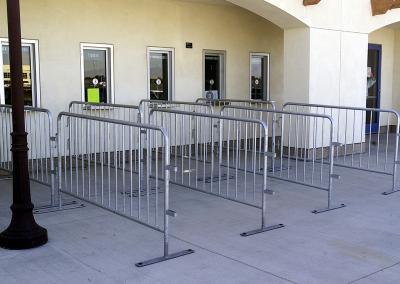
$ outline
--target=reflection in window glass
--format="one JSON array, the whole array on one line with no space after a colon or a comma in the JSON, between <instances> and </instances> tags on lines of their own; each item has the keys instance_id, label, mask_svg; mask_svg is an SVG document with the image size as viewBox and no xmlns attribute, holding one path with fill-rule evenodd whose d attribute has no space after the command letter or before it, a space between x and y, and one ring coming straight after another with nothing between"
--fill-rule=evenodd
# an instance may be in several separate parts
<instances>
[{"instance_id":1,"label":"reflection in window glass","mask_svg":"<svg viewBox=\"0 0 400 284\"><path fill-rule=\"evenodd\" d=\"M108 54L107 49L84 49L83 53L84 67L84 83L85 101L95 103L108 103L109 101L109 73L107 69L108 67Z\"/></svg>"},{"instance_id":2,"label":"reflection in window glass","mask_svg":"<svg viewBox=\"0 0 400 284\"><path fill-rule=\"evenodd\" d=\"M22 61L23 81L24 99L25 105L33 106L34 92L33 85L33 81L35 77L33 73L34 71L33 65L33 61L31 57L32 51L31 45L22 45ZM11 104L11 81L10 66L10 62L9 45L3 45L2 48L3 70L4 84L4 96L5 104Z\"/></svg>"},{"instance_id":3,"label":"reflection in window glass","mask_svg":"<svg viewBox=\"0 0 400 284\"><path fill-rule=\"evenodd\" d=\"M218 98L220 98L220 66L221 64L220 59L220 55L205 55L205 89L206 93L209 92L215 92Z\"/></svg>"},{"instance_id":4,"label":"reflection in window glass","mask_svg":"<svg viewBox=\"0 0 400 284\"><path fill-rule=\"evenodd\" d=\"M150 100L169 100L170 90L170 73L169 75L170 70L169 53L167 52L150 52L149 58L150 78Z\"/></svg>"},{"instance_id":5,"label":"reflection in window glass","mask_svg":"<svg viewBox=\"0 0 400 284\"><path fill-rule=\"evenodd\" d=\"M252 55L251 58L251 99L266 100L268 99L268 68L269 60L268 56L258 55Z\"/></svg>"},{"instance_id":6,"label":"reflection in window glass","mask_svg":"<svg viewBox=\"0 0 400 284\"><path fill-rule=\"evenodd\" d=\"M380 78L379 77L380 55L380 51L376 49L369 48L368 53L368 71L369 75L368 82L368 91L366 103L367 108L379 108L379 82ZM367 125L372 124L377 124L379 121L379 116L377 112L367 112L366 117ZM367 126L368 132L370 127Z\"/></svg>"}]
</instances>

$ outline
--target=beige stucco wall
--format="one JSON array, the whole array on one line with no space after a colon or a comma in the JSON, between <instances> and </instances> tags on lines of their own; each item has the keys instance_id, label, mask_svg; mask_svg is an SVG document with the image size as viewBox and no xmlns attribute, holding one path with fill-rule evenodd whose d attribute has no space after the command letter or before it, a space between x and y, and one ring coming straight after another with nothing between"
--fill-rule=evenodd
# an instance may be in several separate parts
<instances>
[{"instance_id":1,"label":"beige stucco wall","mask_svg":"<svg viewBox=\"0 0 400 284\"><path fill-rule=\"evenodd\" d=\"M226 94L228 98L249 98L249 52L271 52L271 95L273 99L281 96L283 91L283 30L262 18L243 9L232 5L215 5L194 3L189 1L165 0L117 0L113 1L97 0L77 1L21 0L22 33L24 38L39 40L40 52L41 97L42 107L47 107L56 112L66 109L69 101L81 99L80 58L80 42L114 44L115 103L137 104L142 99L147 98L147 61L146 54L148 46L171 47L175 48L175 100L193 101L202 95L202 49L226 50ZM5 0L0 0L0 37L6 37L6 23ZM193 42L194 49L185 49L186 41Z\"/></svg>"}]
</instances>

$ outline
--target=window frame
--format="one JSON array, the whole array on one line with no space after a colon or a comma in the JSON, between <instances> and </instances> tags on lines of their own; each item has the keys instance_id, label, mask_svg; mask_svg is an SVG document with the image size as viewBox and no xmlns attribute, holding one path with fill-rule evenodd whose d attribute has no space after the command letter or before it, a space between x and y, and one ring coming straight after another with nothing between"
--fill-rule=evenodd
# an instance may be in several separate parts
<instances>
[{"instance_id":1,"label":"window frame","mask_svg":"<svg viewBox=\"0 0 400 284\"><path fill-rule=\"evenodd\" d=\"M150 74L150 54L153 52L157 52L161 53L168 54L169 62L169 68L168 81L169 79L168 90L169 94L168 95L168 101L172 101L175 100L175 48L169 47L161 47L149 46L146 53L147 59L147 97L150 101L151 97L150 90L151 87L150 80L151 75Z\"/></svg>"},{"instance_id":2,"label":"window frame","mask_svg":"<svg viewBox=\"0 0 400 284\"><path fill-rule=\"evenodd\" d=\"M271 54L268 52L250 52L249 61L249 99L252 100L252 79L252 60L253 56L266 57L268 61L267 68L267 74L266 78L267 82L266 91L266 99L262 99L269 101L270 99L270 74Z\"/></svg>"},{"instance_id":3,"label":"window frame","mask_svg":"<svg viewBox=\"0 0 400 284\"><path fill-rule=\"evenodd\" d=\"M227 63L227 54L226 50L220 50L204 49L202 55L202 97L204 97L206 92L205 87L205 63L206 55L217 55L222 56L222 61L224 62L220 62L220 80L222 80L222 82L220 82L221 93L219 97L219 99L225 99L226 97L226 75L227 67L226 69Z\"/></svg>"},{"instance_id":4,"label":"window frame","mask_svg":"<svg viewBox=\"0 0 400 284\"><path fill-rule=\"evenodd\" d=\"M31 46L31 52L30 54L31 58L31 67L34 71L34 79L31 78L32 82L32 107L41 107L41 91L40 68L40 63L39 44L39 40L31 39L21 39L22 46ZM0 104L5 104L4 79L3 61L2 50L3 45L9 45L9 38L0 37L0 53L1 51L0 58Z\"/></svg>"},{"instance_id":5,"label":"window frame","mask_svg":"<svg viewBox=\"0 0 400 284\"><path fill-rule=\"evenodd\" d=\"M84 65L84 50L97 50L106 51L106 69L107 77L109 81L109 86L108 90L110 94L107 100L106 104L112 104L115 102L114 83L114 46L111 44L86 43L80 43L80 54L81 84L81 98L82 102L86 102L85 97L85 85L84 70L85 72Z\"/></svg>"}]
</instances>

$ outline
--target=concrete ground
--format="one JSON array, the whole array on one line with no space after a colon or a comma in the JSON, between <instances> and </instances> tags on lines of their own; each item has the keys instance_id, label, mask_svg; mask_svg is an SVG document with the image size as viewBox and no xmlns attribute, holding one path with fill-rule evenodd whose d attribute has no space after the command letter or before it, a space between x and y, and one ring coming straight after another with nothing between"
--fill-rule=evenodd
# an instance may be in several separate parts
<instances>
[{"instance_id":1,"label":"concrete ground","mask_svg":"<svg viewBox=\"0 0 400 284\"><path fill-rule=\"evenodd\" d=\"M384 197L381 192L390 189L390 177L352 170L338 168L334 171L342 175L342 179L335 182L334 200L338 203L346 203L346 208L317 215L311 214L311 210L325 206L327 193L280 181L271 181L272 188L278 193L268 199L269 224L285 223L285 228L245 238L238 236L241 232L258 228L261 214L257 209L172 185L171 208L178 212L178 217L171 222L171 252L190 248L196 250L194 254L143 268L135 268L135 263L162 255L162 235L151 229L91 205L79 209L36 215L37 221L49 230L49 243L43 247L27 251L9 251L0 249L0 283L308 283L400 283L400 193ZM1 180L0 185L0 230L6 229L10 218L11 180ZM32 182L32 193L35 204L39 205L48 199L48 189Z\"/></svg>"}]
</instances>

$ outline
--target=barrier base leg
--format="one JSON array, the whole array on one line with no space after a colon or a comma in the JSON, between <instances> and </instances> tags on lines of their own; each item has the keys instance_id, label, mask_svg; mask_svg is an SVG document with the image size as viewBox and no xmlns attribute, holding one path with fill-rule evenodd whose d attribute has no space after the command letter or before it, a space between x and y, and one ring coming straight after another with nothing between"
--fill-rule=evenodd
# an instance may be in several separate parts
<instances>
[{"instance_id":1,"label":"barrier base leg","mask_svg":"<svg viewBox=\"0 0 400 284\"><path fill-rule=\"evenodd\" d=\"M0 176L0 181L11 180L14 178L11 176Z\"/></svg>"},{"instance_id":2,"label":"barrier base leg","mask_svg":"<svg viewBox=\"0 0 400 284\"><path fill-rule=\"evenodd\" d=\"M339 209L346 207L346 205L345 204L341 204L335 207L331 207L322 209L314 210L311 212L314 214L318 214L331 211Z\"/></svg>"},{"instance_id":3,"label":"barrier base leg","mask_svg":"<svg viewBox=\"0 0 400 284\"><path fill-rule=\"evenodd\" d=\"M389 195L400 192L400 190L393 190L391 191L390 191L382 193L382 194L386 196L387 195Z\"/></svg>"},{"instance_id":4,"label":"barrier base leg","mask_svg":"<svg viewBox=\"0 0 400 284\"><path fill-rule=\"evenodd\" d=\"M85 207L85 205L81 203L79 203L75 200L71 201L65 202L63 202L61 207L58 205L49 205L37 207L34 208L33 213L36 214L42 214L55 212L69 210L81 208Z\"/></svg>"},{"instance_id":5,"label":"barrier base leg","mask_svg":"<svg viewBox=\"0 0 400 284\"><path fill-rule=\"evenodd\" d=\"M183 251L171 254L170 254L167 256L160 257L152 259L147 261L136 263L135 266L140 268L162 262L180 257L194 253L195 251L191 249L189 249Z\"/></svg>"},{"instance_id":6,"label":"barrier base leg","mask_svg":"<svg viewBox=\"0 0 400 284\"><path fill-rule=\"evenodd\" d=\"M240 236L245 237L251 236L257 234L263 233L269 231L275 230L278 229L283 228L286 226L283 224L277 224L279 225L275 225L258 229L247 232L241 233Z\"/></svg>"}]
</instances>

